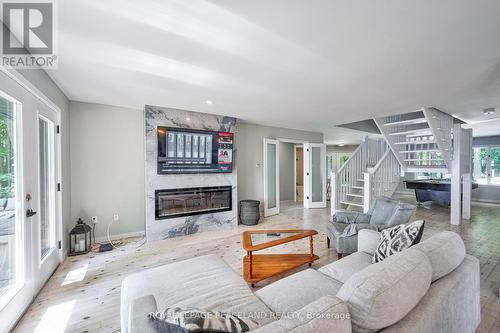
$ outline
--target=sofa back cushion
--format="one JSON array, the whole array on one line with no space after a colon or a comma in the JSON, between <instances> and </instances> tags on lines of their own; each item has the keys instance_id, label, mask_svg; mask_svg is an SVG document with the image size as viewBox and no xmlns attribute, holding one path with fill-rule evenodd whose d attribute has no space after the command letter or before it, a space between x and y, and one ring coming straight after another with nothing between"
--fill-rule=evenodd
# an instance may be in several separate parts
<instances>
[{"instance_id":1,"label":"sofa back cushion","mask_svg":"<svg viewBox=\"0 0 500 333\"><path fill-rule=\"evenodd\" d=\"M444 231L439 233L438 233L416 245L413 248L423 252L428 258L432 266L432 282L450 273L460 265L464 259L466 251L463 241L459 235L450 231Z\"/></svg>"},{"instance_id":2,"label":"sofa back cushion","mask_svg":"<svg viewBox=\"0 0 500 333\"><path fill-rule=\"evenodd\" d=\"M394 255L379 263L373 264L353 275L342 287L336 295L347 304L355 331L374 332L398 322L412 310L426 293L430 286L432 275L432 268L428 258L420 251L411 248Z\"/></svg>"}]
</instances>

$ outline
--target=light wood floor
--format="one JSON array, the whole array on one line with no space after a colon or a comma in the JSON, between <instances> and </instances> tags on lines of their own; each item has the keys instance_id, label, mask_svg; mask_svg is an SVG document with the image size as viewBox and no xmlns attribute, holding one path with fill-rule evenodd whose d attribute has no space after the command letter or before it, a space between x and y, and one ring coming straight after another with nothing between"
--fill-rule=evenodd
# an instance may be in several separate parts
<instances>
[{"instance_id":1,"label":"light wood floor","mask_svg":"<svg viewBox=\"0 0 500 333\"><path fill-rule=\"evenodd\" d=\"M176 239L143 244L142 240L129 240L118 250L101 254L94 253L84 256L67 258L47 283L17 326L14 332L120 332L120 285L124 276L152 267L210 253L217 253L237 272L242 273L242 260L244 253L241 243L241 233L250 227L241 226L236 229L197 234ZM426 219L424 238L442 230L451 230L460 234L466 243L467 251L481 260L481 290L482 320L478 332L500 332L500 303L498 295L500 284L500 206L483 204L473 204L473 219L457 227L449 225L449 209L436 206L418 208L416 218ZM319 231L320 235L315 238L315 252L321 257L312 267L317 268L337 259L334 249L328 250L323 233L330 214L327 209L304 210L291 204L284 205L282 214L262 220L257 228L311 228ZM285 245L279 250L290 251L300 250L308 253L308 239L301 242L296 242ZM257 286L264 286L264 282Z\"/></svg>"}]
</instances>

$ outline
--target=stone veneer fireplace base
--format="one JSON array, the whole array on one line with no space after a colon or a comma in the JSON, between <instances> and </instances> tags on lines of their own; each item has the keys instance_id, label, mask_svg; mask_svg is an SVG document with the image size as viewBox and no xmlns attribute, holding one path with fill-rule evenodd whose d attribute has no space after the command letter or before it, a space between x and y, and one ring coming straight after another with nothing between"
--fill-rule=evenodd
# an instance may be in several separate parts
<instances>
[{"instance_id":1,"label":"stone veneer fireplace base","mask_svg":"<svg viewBox=\"0 0 500 333\"><path fill-rule=\"evenodd\" d=\"M146 196L146 236L148 241L166 239L205 231L236 227L238 222L237 215L237 170L236 158L237 151L233 148L233 168L232 173L190 174L176 174L158 175L157 170L157 126L229 132L237 133L236 118L201 113L176 109L145 105L145 136L146 182L145 186ZM231 204L230 209L222 209L210 212L206 211L195 215L187 214L165 218L157 218L157 207L156 192L165 189L174 190L200 188L231 187Z\"/></svg>"}]
</instances>

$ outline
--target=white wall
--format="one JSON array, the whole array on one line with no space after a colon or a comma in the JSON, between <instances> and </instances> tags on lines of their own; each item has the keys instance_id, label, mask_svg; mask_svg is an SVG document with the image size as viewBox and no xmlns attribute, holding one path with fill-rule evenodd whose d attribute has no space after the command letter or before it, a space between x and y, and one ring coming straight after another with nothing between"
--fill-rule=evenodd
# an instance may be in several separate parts
<instances>
[{"instance_id":1,"label":"white wall","mask_svg":"<svg viewBox=\"0 0 500 333\"><path fill-rule=\"evenodd\" d=\"M71 218L73 222L80 217L89 222L91 216L98 216L98 222L96 230L96 237L103 237L106 233L106 227L112 220L113 214L119 214L119 221L113 224L110 231L111 235L141 232L145 231L144 192L144 129L143 110L76 102L70 102L71 122L71 180L72 184L71 193Z\"/></svg>"},{"instance_id":2,"label":"white wall","mask_svg":"<svg viewBox=\"0 0 500 333\"><path fill-rule=\"evenodd\" d=\"M280 142L279 147L279 158L280 172L279 176L280 180L280 201L294 200L294 181L295 183L294 174L294 144L290 143Z\"/></svg>"},{"instance_id":3,"label":"white wall","mask_svg":"<svg viewBox=\"0 0 500 333\"><path fill-rule=\"evenodd\" d=\"M239 200L252 199L263 201L263 170L262 166L263 160L263 138L269 138L273 139L280 138L299 140L315 143L323 143L323 134L318 132L311 132L296 130L273 127L263 126L240 122L238 125L238 132L235 137L235 144L237 149L236 160L238 171L238 196ZM263 208L261 203L261 210Z\"/></svg>"}]
</instances>

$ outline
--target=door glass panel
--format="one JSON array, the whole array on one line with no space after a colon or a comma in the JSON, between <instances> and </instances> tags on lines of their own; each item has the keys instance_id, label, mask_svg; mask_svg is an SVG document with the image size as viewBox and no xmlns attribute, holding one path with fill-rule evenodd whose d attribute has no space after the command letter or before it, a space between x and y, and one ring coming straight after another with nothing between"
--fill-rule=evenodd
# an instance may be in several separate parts
<instances>
[{"instance_id":1,"label":"door glass panel","mask_svg":"<svg viewBox=\"0 0 500 333\"><path fill-rule=\"evenodd\" d=\"M20 278L16 272L20 269L21 264L19 263L20 255L17 251L18 247L16 233L20 233L16 228L17 224L16 207L16 197L18 194L16 190L17 173L16 166L17 155L16 148L16 130L14 104L0 96L0 297L8 291L11 287L17 283L16 279Z\"/></svg>"},{"instance_id":2,"label":"door glass panel","mask_svg":"<svg viewBox=\"0 0 500 333\"><path fill-rule=\"evenodd\" d=\"M276 162L277 164L276 148L277 144L269 143L267 145L267 162L266 167L267 179L267 183L268 189L267 187L268 208L275 208L277 205L276 189L277 185L276 172Z\"/></svg>"},{"instance_id":3,"label":"door glass panel","mask_svg":"<svg viewBox=\"0 0 500 333\"><path fill-rule=\"evenodd\" d=\"M53 123L43 118L39 118L39 160L40 168L40 238L41 256L42 260L48 254L53 247L54 240L55 198L55 182L53 156Z\"/></svg>"},{"instance_id":4,"label":"door glass panel","mask_svg":"<svg viewBox=\"0 0 500 333\"><path fill-rule=\"evenodd\" d=\"M323 183L322 176L321 153L321 147L312 147L311 161L312 163L311 169L312 173L312 202L323 202Z\"/></svg>"}]
</instances>

